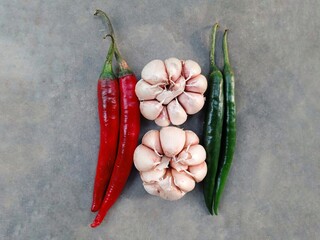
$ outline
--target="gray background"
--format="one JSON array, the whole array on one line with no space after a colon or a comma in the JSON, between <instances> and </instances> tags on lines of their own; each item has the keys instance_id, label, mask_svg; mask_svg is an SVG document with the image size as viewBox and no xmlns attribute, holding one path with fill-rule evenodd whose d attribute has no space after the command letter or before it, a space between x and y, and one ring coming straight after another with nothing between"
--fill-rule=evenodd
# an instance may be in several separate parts
<instances>
[{"instance_id":1,"label":"gray background","mask_svg":"<svg viewBox=\"0 0 320 240\"><path fill-rule=\"evenodd\" d=\"M164 1L64 1L1 0L0 7L0 182L1 211L0 239L70 240L76 239L240 239L315 239L319 234L320 209L319 202L320 107L319 103L320 73L320 1L316 0L272 0ZM108 41L101 38L107 30L102 21L92 15L96 7L105 10L112 19L122 53L138 76L146 63L155 58L163 59L173 56L183 59L192 59L200 63L204 73L208 74L209 32L212 24L219 20L221 26L218 41L220 47L222 31L226 27L231 30L229 37L232 64L236 74L237 125L238 129L237 147L234 162L222 201L219 217L213 217L208 214L203 199L201 185L178 202L168 202L147 194L144 190L136 170L133 171L121 197L110 211L101 227L93 230L88 226L95 215L90 212L91 197L99 140L99 127L97 115L96 84L107 49ZM192 129L201 134L203 116L201 112L189 118L185 128ZM142 121L141 136L147 129L156 128L154 122ZM217 57L221 66L221 50Z\"/></svg>"}]
</instances>

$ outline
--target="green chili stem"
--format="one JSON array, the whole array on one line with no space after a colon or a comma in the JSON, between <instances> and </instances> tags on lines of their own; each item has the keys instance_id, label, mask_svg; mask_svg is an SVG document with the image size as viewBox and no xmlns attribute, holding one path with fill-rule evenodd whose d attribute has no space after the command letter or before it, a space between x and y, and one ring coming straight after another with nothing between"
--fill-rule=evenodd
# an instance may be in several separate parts
<instances>
[{"instance_id":1,"label":"green chili stem","mask_svg":"<svg viewBox=\"0 0 320 240\"><path fill-rule=\"evenodd\" d=\"M114 78L112 66L112 62L114 51L114 40L112 35L111 34L107 34L104 38L109 37L113 40L112 41L108 51L106 59L104 64L103 69L100 76L102 78Z\"/></svg>"},{"instance_id":2,"label":"green chili stem","mask_svg":"<svg viewBox=\"0 0 320 240\"><path fill-rule=\"evenodd\" d=\"M216 36L217 28L219 28L219 24L217 23L215 23L212 28L212 41L211 46L210 59L210 63L212 70L216 70L213 68L216 68L215 63L215 48Z\"/></svg>"},{"instance_id":3,"label":"green chili stem","mask_svg":"<svg viewBox=\"0 0 320 240\"><path fill-rule=\"evenodd\" d=\"M224 64L226 65L230 65L229 59L228 46L227 38L228 36L228 31L230 30L226 29L224 33L223 40L223 46L224 60Z\"/></svg>"},{"instance_id":4,"label":"green chili stem","mask_svg":"<svg viewBox=\"0 0 320 240\"><path fill-rule=\"evenodd\" d=\"M110 37L112 42L111 45L111 46L108 51L106 60L108 63L112 63L112 60L114 52L114 39L112 35L111 34L107 34L104 38Z\"/></svg>"},{"instance_id":5,"label":"green chili stem","mask_svg":"<svg viewBox=\"0 0 320 240\"><path fill-rule=\"evenodd\" d=\"M114 35L114 32L113 27L109 18L105 12L99 9L97 9L94 14L95 16L100 15L102 15L104 18L105 16L106 22L110 31L110 34L113 35Z\"/></svg>"}]
</instances>

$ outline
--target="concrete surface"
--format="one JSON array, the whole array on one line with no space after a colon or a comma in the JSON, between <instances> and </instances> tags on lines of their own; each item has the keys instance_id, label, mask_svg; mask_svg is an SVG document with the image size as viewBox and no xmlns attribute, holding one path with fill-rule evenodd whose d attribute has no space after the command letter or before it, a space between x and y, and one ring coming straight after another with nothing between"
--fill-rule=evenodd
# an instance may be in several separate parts
<instances>
[{"instance_id":1,"label":"concrete surface","mask_svg":"<svg viewBox=\"0 0 320 240\"><path fill-rule=\"evenodd\" d=\"M320 82L320 0L292 1L265 0L169 1L83 1L32 1L2 0L0 4L0 178L0 219L0 239L64 240L105 239L199 239L253 240L260 239L315 239L319 236L320 204L320 136ZM111 17L122 52L138 76L146 62L156 58L164 59L171 56L194 59L202 64L204 74L208 74L209 31L212 24L219 20L221 27L218 40L221 45L221 33L224 28L230 28L230 58L236 74L236 94L238 118L238 134L235 158L218 217L210 216L205 207L200 186L178 202L168 202L149 195L144 191L135 169L121 197L109 213L101 227L93 230L88 226L95 215L89 211L99 140L99 129L96 106L96 83L107 49L107 41L102 39L106 28L102 21L92 15L96 8L104 9ZM185 127L201 133L202 113L189 118ZM143 121L141 135L155 126L152 122Z\"/></svg>"}]
</instances>

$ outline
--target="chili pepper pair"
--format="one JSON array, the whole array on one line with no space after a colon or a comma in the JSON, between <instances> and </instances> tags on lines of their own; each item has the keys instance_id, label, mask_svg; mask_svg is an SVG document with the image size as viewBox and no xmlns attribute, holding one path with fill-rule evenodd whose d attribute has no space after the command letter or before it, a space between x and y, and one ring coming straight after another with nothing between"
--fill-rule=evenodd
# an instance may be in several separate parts
<instances>
[{"instance_id":1,"label":"chili pepper pair","mask_svg":"<svg viewBox=\"0 0 320 240\"><path fill-rule=\"evenodd\" d=\"M126 62L122 57L115 42L114 33L110 20L106 14L100 10L96 10L95 15L101 15L106 19L110 32L107 36L111 37L112 41L100 76L98 82L97 92L98 96L98 106L100 125L100 146L97 166L94 186L92 206L91 209L93 212L98 211L96 217L90 227L96 227L100 225L109 210L116 201L120 195L130 174L133 163L133 154L138 142L140 127L140 121L139 102L135 94L135 87L137 80L134 74L131 70ZM116 78L113 72L112 65L113 54L115 56L119 66L119 71Z\"/></svg>"},{"instance_id":2,"label":"chili pepper pair","mask_svg":"<svg viewBox=\"0 0 320 240\"><path fill-rule=\"evenodd\" d=\"M208 86L207 108L206 113L204 129L204 143L207 154L208 173L204 181L204 194L206 205L210 213L218 215L218 208L221 197L228 175L232 162L235 148L236 138L236 109L235 102L234 79L234 74L229 61L229 57L227 39L228 30L225 31L223 39L224 68L222 74L217 66L216 66L214 58L215 46L215 38L218 24L215 24L212 29L212 43L210 57L210 64L211 72L209 77Z\"/></svg>"}]
</instances>

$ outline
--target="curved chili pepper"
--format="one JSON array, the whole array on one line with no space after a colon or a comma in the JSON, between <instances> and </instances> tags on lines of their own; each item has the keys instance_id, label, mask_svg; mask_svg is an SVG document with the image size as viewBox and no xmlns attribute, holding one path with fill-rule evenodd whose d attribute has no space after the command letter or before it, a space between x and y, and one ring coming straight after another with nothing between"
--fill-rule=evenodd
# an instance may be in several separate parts
<instances>
[{"instance_id":1,"label":"curved chili pepper","mask_svg":"<svg viewBox=\"0 0 320 240\"><path fill-rule=\"evenodd\" d=\"M97 88L98 107L100 124L100 145L93 193L93 197L91 211L94 212L99 210L112 173L113 168L116 157L119 131L119 86L112 69L112 60L114 52L114 45L112 41L110 46L104 66L98 81Z\"/></svg>"},{"instance_id":2,"label":"curved chili pepper","mask_svg":"<svg viewBox=\"0 0 320 240\"><path fill-rule=\"evenodd\" d=\"M204 196L206 205L210 213L213 214L213 206L214 191L215 179L218 167L220 151L220 147L222 131L224 108L223 80L223 77L221 72L216 65L214 57L216 33L218 26L217 22L212 28L212 42L210 56L210 64L211 72L209 77L208 86L207 106L206 113L204 129L204 145L206 150L207 156L206 160L208 168L207 174L204 180Z\"/></svg>"},{"instance_id":3,"label":"curved chili pepper","mask_svg":"<svg viewBox=\"0 0 320 240\"><path fill-rule=\"evenodd\" d=\"M228 30L226 30L224 34L223 41L224 65L223 76L224 74L224 80L225 108L224 128L221 152L219 163L219 168L217 173L214 194L214 211L217 216L218 213L218 208L221 196L225 186L232 162L235 149L236 139L236 115L235 92L234 73L231 66L229 61L229 57L227 39Z\"/></svg>"},{"instance_id":4,"label":"curved chili pepper","mask_svg":"<svg viewBox=\"0 0 320 240\"><path fill-rule=\"evenodd\" d=\"M110 181L101 207L96 217L91 225L92 228L99 226L109 210L119 197L128 179L133 163L133 154L138 142L140 127L140 120L139 101L135 94L135 87L137 80L134 74L131 70L126 62L121 56L115 43L115 53L119 66L119 72L118 76L119 80L120 96L120 127L119 142L117 156ZM113 29L110 21L106 14L100 10L97 10L97 14L99 13L106 17L109 26L111 31L111 35L114 36Z\"/></svg>"}]
</instances>

